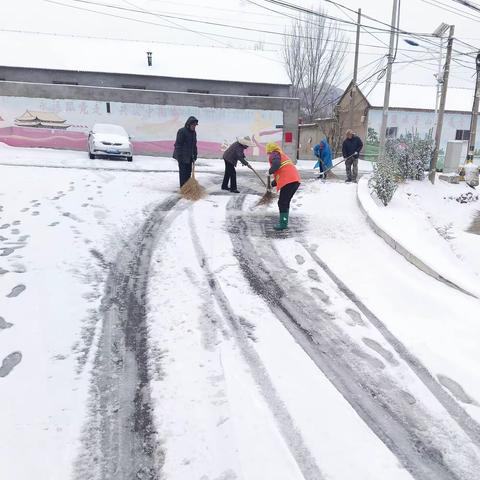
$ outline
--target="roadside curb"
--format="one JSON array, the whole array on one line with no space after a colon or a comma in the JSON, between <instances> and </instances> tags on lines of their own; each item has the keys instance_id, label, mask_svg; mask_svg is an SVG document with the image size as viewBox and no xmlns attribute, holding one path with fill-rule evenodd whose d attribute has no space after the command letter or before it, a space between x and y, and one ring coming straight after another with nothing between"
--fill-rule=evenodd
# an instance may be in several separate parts
<instances>
[{"instance_id":1,"label":"roadside curb","mask_svg":"<svg viewBox=\"0 0 480 480\"><path fill-rule=\"evenodd\" d=\"M397 241L388 233L369 215L368 211L363 202L359 190L362 183L367 183L370 176L364 176L359 182L356 190L357 202L369 225L375 233L379 236L393 249L405 258L409 262L416 267L428 275L452 288L453 288L469 296L480 299L478 295L471 292L461 287L454 282L450 281L428 265Z\"/></svg>"}]
</instances>

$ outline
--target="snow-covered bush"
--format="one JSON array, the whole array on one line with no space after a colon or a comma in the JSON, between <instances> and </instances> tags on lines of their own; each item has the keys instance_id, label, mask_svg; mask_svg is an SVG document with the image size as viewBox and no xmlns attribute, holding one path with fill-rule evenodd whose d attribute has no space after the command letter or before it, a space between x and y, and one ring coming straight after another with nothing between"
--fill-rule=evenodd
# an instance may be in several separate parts
<instances>
[{"instance_id":1,"label":"snow-covered bush","mask_svg":"<svg viewBox=\"0 0 480 480\"><path fill-rule=\"evenodd\" d=\"M417 180L423 180L425 177L425 171L429 169L430 162L433 150L434 142L430 135L423 139L416 133L408 133L396 139L388 139L385 146L386 155L393 161L396 166L396 172L398 177L402 180L410 179Z\"/></svg>"},{"instance_id":2,"label":"snow-covered bush","mask_svg":"<svg viewBox=\"0 0 480 480\"><path fill-rule=\"evenodd\" d=\"M374 172L369 181L369 187L386 207L390 202L397 188L396 170L396 166L393 160L386 155L384 159L377 162L374 166Z\"/></svg>"}]
</instances>

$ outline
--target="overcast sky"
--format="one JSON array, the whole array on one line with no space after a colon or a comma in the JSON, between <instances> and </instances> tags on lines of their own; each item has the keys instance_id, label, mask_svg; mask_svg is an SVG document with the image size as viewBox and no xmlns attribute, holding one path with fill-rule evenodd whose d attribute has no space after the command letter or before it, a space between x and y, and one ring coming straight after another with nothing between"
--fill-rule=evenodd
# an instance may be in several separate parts
<instances>
[{"instance_id":1,"label":"overcast sky","mask_svg":"<svg viewBox=\"0 0 480 480\"><path fill-rule=\"evenodd\" d=\"M234 29L134 12L103 7L71 0L32 0L0 0L0 30L7 29L83 36L84 35L197 45L209 45L221 48L228 46L245 49L254 47L258 42L263 42L264 50L273 51L281 58L282 36ZM289 18L280 13L295 14L290 10L286 10L262 0L255 0L256 3L280 12L276 14L245 0L90 0L98 3L191 19L228 24L253 29L283 32L288 28ZM480 45L480 33L478 29L480 15L450 0L402 0L400 27L407 31L431 33L441 22L456 25L455 36L473 45ZM400 40L397 58L398 62L394 70L394 81L404 83L434 84L434 74L437 68L439 49L427 41L416 40L421 46L413 47ZM388 34L381 32L375 33L376 38L362 31L359 81L379 68L387 50ZM474 86L473 70L462 67L456 62L461 61L474 67L474 59L459 54L472 50L469 46L456 43L450 85L469 88ZM354 9L361 8L364 13L384 22L390 23L393 0L341 0L340 4ZM292 3L311 8L322 7L329 15L347 20L355 15L323 0L312 1L288 0ZM346 24L340 24L348 41L353 43L347 47L349 52L354 51L354 27ZM343 77L343 87L350 80L353 62L353 53L348 56ZM77 8L91 9L129 18L122 19L84 11ZM25 42L35 38L35 34L25 34ZM426 59L421 62L405 63L416 59ZM365 19L366 24L383 27ZM457 14L445 10L454 10Z\"/></svg>"}]
</instances>

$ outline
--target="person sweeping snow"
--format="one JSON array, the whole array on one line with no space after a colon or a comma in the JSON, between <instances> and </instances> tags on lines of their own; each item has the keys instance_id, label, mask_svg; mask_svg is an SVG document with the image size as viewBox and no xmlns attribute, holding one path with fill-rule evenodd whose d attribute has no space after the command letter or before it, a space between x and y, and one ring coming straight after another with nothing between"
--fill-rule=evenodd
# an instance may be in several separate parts
<instances>
[{"instance_id":1,"label":"person sweeping snow","mask_svg":"<svg viewBox=\"0 0 480 480\"><path fill-rule=\"evenodd\" d=\"M272 185L280 192L278 204L279 210L279 223L273 227L275 230L280 231L287 229L288 225L290 204L292 198L300 186L301 179L297 169L293 162L281 149L276 143L268 143L266 146L266 151L268 155L268 159L270 164L269 174L275 176Z\"/></svg>"},{"instance_id":2,"label":"person sweeping snow","mask_svg":"<svg viewBox=\"0 0 480 480\"><path fill-rule=\"evenodd\" d=\"M181 187L192 177L192 166L197 158L197 143L196 128L198 124L198 120L194 116L190 116L183 127L178 130L174 148L173 158L177 160L179 168L179 182Z\"/></svg>"},{"instance_id":3,"label":"person sweeping snow","mask_svg":"<svg viewBox=\"0 0 480 480\"><path fill-rule=\"evenodd\" d=\"M342 145L342 153L345 160L346 174L346 182L348 183L352 182L357 183L359 154L363 147L363 143L359 137L349 128L346 132L346 137ZM353 175L352 172L352 166L353 168Z\"/></svg>"},{"instance_id":4,"label":"person sweeping snow","mask_svg":"<svg viewBox=\"0 0 480 480\"><path fill-rule=\"evenodd\" d=\"M322 173L326 170L332 167L332 156L331 149L326 139L323 139L320 143L315 145L313 149L313 153L318 160L313 169L319 168L320 176L319 174L318 178L327 178L327 173Z\"/></svg>"},{"instance_id":5,"label":"person sweeping snow","mask_svg":"<svg viewBox=\"0 0 480 480\"><path fill-rule=\"evenodd\" d=\"M243 138L237 138L237 141L230 145L224 153L223 157L225 164L225 172L223 182L221 186L222 190L228 190L233 193L238 193L236 177L236 170L237 162L240 161L245 166L249 167L249 163L246 161L245 152L247 148L255 146L255 143L248 137Z\"/></svg>"}]
</instances>

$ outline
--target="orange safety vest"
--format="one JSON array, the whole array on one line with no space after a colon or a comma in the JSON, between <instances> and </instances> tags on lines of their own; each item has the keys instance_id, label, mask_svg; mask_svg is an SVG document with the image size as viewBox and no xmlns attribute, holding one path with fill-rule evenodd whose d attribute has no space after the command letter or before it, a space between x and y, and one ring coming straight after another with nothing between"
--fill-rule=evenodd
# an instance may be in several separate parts
<instances>
[{"instance_id":1,"label":"orange safety vest","mask_svg":"<svg viewBox=\"0 0 480 480\"><path fill-rule=\"evenodd\" d=\"M283 152L279 151L281 158L281 162L280 167L274 174L274 178L276 182L276 187L278 191L286 185L290 183L299 182L300 184L301 179L297 169L292 160ZM269 156L269 162L271 167L273 161L273 154L276 152L272 152Z\"/></svg>"}]
</instances>

